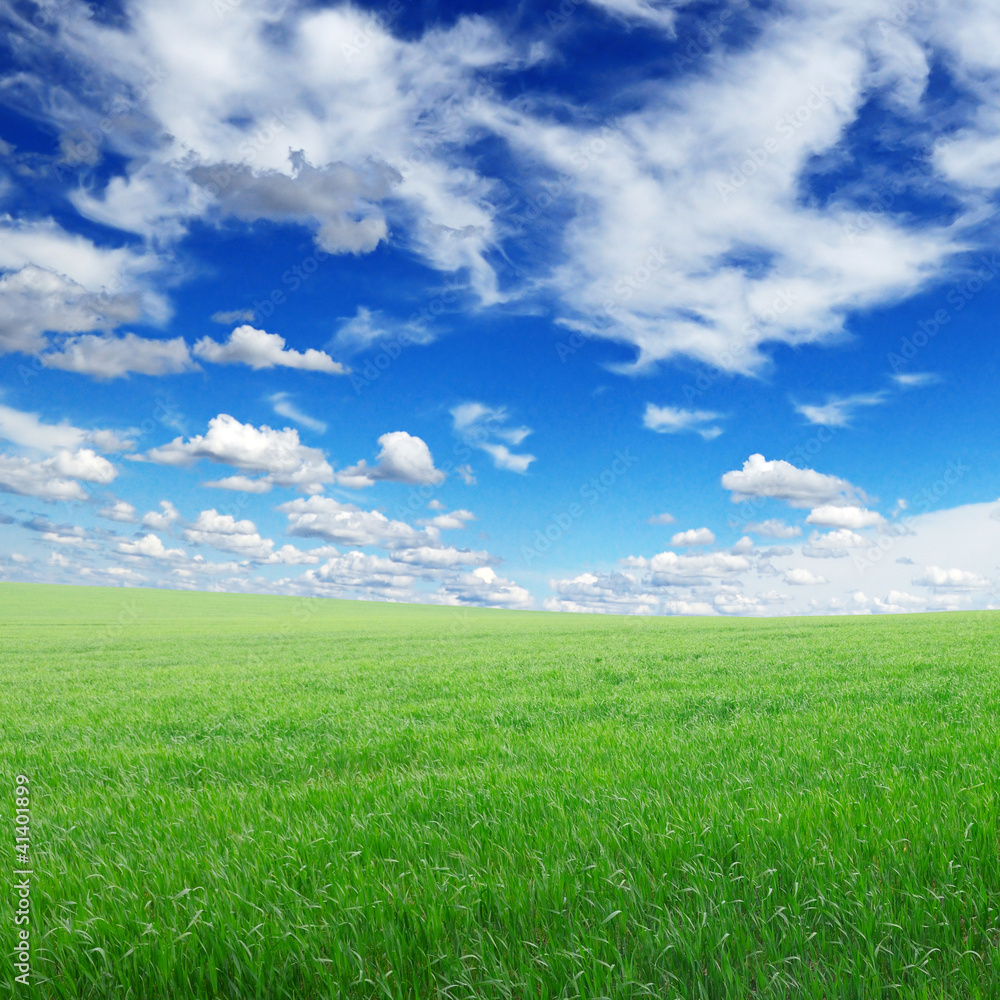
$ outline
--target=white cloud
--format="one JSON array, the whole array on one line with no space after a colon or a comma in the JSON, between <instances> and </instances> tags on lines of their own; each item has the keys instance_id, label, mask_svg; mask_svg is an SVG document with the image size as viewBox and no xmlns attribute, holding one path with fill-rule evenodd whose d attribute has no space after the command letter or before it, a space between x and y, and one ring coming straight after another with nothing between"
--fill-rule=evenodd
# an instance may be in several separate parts
<instances>
[{"instance_id":1,"label":"white cloud","mask_svg":"<svg viewBox=\"0 0 1000 1000\"><path fill-rule=\"evenodd\" d=\"M358 546L378 546L391 549L414 548L437 545L437 537L426 530L420 531L403 522L391 520L379 511L365 511L352 504L345 504L328 497L313 496L306 499L301 498L280 505L277 509L287 514L289 525L288 534L301 537L320 537L339 544Z\"/></svg>"},{"instance_id":2,"label":"white cloud","mask_svg":"<svg viewBox=\"0 0 1000 1000\"><path fill-rule=\"evenodd\" d=\"M270 395L269 399L276 414L287 418L320 434L325 433L327 424L302 412L291 400L288 392L280 392Z\"/></svg>"},{"instance_id":3,"label":"white cloud","mask_svg":"<svg viewBox=\"0 0 1000 1000\"><path fill-rule=\"evenodd\" d=\"M321 484L334 480L333 471L321 450L302 445L294 428L276 430L264 425L258 428L250 424L243 424L228 414L220 414L210 420L207 433L185 441L180 437L165 445L151 449L146 454L147 459L158 464L178 466L190 465L201 458L247 471L264 473L268 482L277 485L297 487L305 492L316 492L322 488Z\"/></svg>"},{"instance_id":4,"label":"white cloud","mask_svg":"<svg viewBox=\"0 0 1000 1000\"><path fill-rule=\"evenodd\" d=\"M798 526L791 526L779 519L769 519L759 522L750 522L745 525L744 530L750 533L757 534L770 538L779 539L789 539L802 535L802 529Z\"/></svg>"},{"instance_id":5,"label":"white cloud","mask_svg":"<svg viewBox=\"0 0 1000 1000\"><path fill-rule=\"evenodd\" d=\"M48 452L58 448L74 449L86 443L94 444L100 451L121 451L131 446L132 442L123 439L115 432L104 430L88 431L71 425L65 421L58 424L48 424L41 420L38 414L20 411L0 403L0 438L22 446Z\"/></svg>"},{"instance_id":6,"label":"white cloud","mask_svg":"<svg viewBox=\"0 0 1000 1000\"><path fill-rule=\"evenodd\" d=\"M491 456L497 468L522 474L526 473L530 464L537 460L534 455L512 452L508 445L519 446L532 431L526 427L505 427L508 417L507 407L491 407L479 402L466 402L451 409L454 431L464 442L485 452Z\"/></svg>"},{"instance_id":7,"label":"white cloud","mask_svg":"<svg viewBox=\"0 0 1000 1000\"><path fill-rule=\"evenodd\" d=\"M434 598L441 603L457 605L466 605L518 609L530 608L534 603L529 591L510 580L499 576L489 566L483 566L461 575L455 580L442 584Z\"/></svg>"},{"instance_id":8,"label":"white cloud","mask_svg":"<svg viewBox=\"0 0 1000 1000\"><path fill-rule=\"evenodd\" d=\"M660 514L652 515L648 520L648 524L659 525L667 525L675 523L676 519L674 516L665 512Z\"/></svg>"},{"instance_id":9,"label":"white cloud","mask_svg":"<svg viewBox=\"0 0 1000 1000\"><path fill-rule=\"evenodd\" d=\"M634 21L655 26L673 36L677 16L674 3L669 4L659 0L586 0L592 5L628 22Z\"/></svg>"},{"instance_id":10,"label":"white cloud","mask_svg":"<svg viewBox=\"0 0 1000 1000\"><path fill-rule=\"evenodd\" d=\"M812 507L857 495L861 493L845 479L820 473L810 469L800 469L783 460L766 460L762 454L752 454L740 470L727 472L722 477L722 486L733 493L732 499L736 502L754 497L773 498L787 501L793 507Z\"/></svg>"},{"instance_id":11,"label":"white cloud","mask_svg":"<svg viewBox=\"0 0 1000 1000\"><path fill-rule=\"evenodd\" d=\"M420 438L403 431L396 431L381 435L378 440L380 447L374 466L370 466L364 460L338 474L337 481L342 485L357 487L372 485L377 479L417 485L437 485L444 481L446 474L434 466L433 457L426 443Z\"/></svg>"},{"instance_id":12,"label":"white cloud","mask_svg":"<svg viewBox=\"0 0 1000 1000\"><path fill-rule=\"evenodd\" d=\"M535 455L514 453L505 445L497 443L484 443L478 446L492 457L496 468L521 474L526 473L530 464L536 460Z\"/></svg>"},{"instance_id":13,"label":"white cloud","mask_svg":"<svg viewBox=\"0 0 1000 1000\"><path fill-rule=\"evenodd\" d=\"M302 577L302 583L308 590L329 596L349 597L358 594L381 599L406 601L414 598L412 587L417 580L417 573L385 557L353 551L329 557L319 568L307 571Z\"/></svg>"},{"instance_id":14,"label":"white cloud","mask_svg":"<svg viewBox=\"0 0 1000 1000\"><path fill-rule=\"evenodd\" d=\"M187 554L182 549L168 549L156 534L150 533L133 541L125 541L118 543L116 548L119 553L126 555L168 560L182 560L187 558Z\"/></svg>"},{"instance_id":15,"label":"white cloud","mask_svg":"<svg viewBox=\"0 0 1000 1000\"><path fill-rule=\"evenodd\" d=\"M466 510L457 510L452 512L440 514L432 518L418 520L419 524L436 528L440 530L452 530L464 528L468 522L476 519L472 513Z\"/></svg>"},{"instance_id":16,"label":"white cloud","mask_svg":"<svg viewBox=\"0 0 1000 1000\"><path fill-rule=\"evenodd\" d=\"M998 168L997 58L990 53L997 13L981 0L924 10L896 25L897 0L796 2L756 11L745 45L699 44L696 68L637 79L633 99L610 127L602 110L564 101L557 114L546 97L514 102L482 80L527 64L549 48L505 39L502 25L476 15L406 36L352 5L271 7L260 2L229 4L224 15L195 0L145 0L121 23L79 19L71 6L54 14L62 30L40 32L16 9L9 17L22 69L16 82L64 132L100 121L108 93L129 94L131 103L103 144L128 162L102 189L77 189L71 201L86 217L141 234L150 247L181 238L192 220L267 219L308 227L317 245L337 254L367 252L392 235L436 269L467 274L472 289L488 304L504 298L490 260L512 229L510 188L486 175L468 147L484 136L505 141L521 176L531 180L559 176L556 203L542 224L539 243L557 252L533 263L531 289L545 288L566 323L634 347L643 365L684 353L733 372L756 369L767 342L823 342L842 334L848 314L909 296L942 275L1000 180ZM925 93L931 49L955 78L964 100L945 121L891 120L887 127L906 128L918 156L930 151L945 199L964 210L941 224L902 211L905 198L859 227L856 220L884 189L878 170L843 181L829 170L823 198L809 197L817 168L853 160L856 128L873 100L910 117ZM591 5L644 30L672 31L679 5L653 0L593 0ZM57 96L39 80L37 66L48 53L66 67ZM35 319L4 341L38 336ZM78 333L101 325L60 326Z\"/></svg>"},{"instance_id":17,"label":"white cloud","mask_svg":"<svg viewBox=\"0 0 1000 1000\"><path fill-rule=\"evenodd\" d=\"M498 128L516 147L562 176L565 199L554 209L574 212L561 234L562 262L551 279L562 298L568 327L636 347L639 366L684 354L728 371L753 371L763 363L762 345L769 341L796 344L828 341L840 335L849 312L893 301L927 286L962 247L963 237L955 226L919 221L898 211L866 217L863 229L854 223L872 201L870 184L846 183L820 199L806 196L818 160L852 154L851 132L868 100L911 73L910 66L874 53L880 23L894 11L890 0L867 5L841 0L830 5L796 2L755 19L753 43L736 48L721 43L698 55L697 70L644 81L643 101L609 125L520 114L498 115Z\"/></svg>"},{"instance_id":18,"label":"white cloud","mask_svg":"<svg viewBox=\"0 0 1000 1000\"><path fill-rule=\"evenodd\" d=\"M101 79L105 93L129 94L129 110L104 137L104 148L128 157L128 167L99 190L79 189L70 198L79 212L96 221L140 234L152 245L178 240L196 217L207 222L266 219L309 227L319 250L329 253L367 253L389 237L391 215L406 223L406 243L439 271L464 271L483 301L497 301L497 280L484 255L497 244L495 187L453 152L479 133L487 100L476 95L483 72L511 66L518 58L497 27L482 17L462 17L449 27L430 28L419 38L406 38L353 5L285 7L279 14L258 2L230 4L223 13L194 0L145 0L120 24L88 22L61 10L62 31L41 33L31 26L30 15L13 20L22 37L19 51L28 66L21 86L41 86L32 73L48 49L68 66L59 100L45 99L47 113L67 132L100 120L108 102L94 101L92 80Z\"/></svg>"},{"instance_id":19,"label":"white cloud","mask_svg":"<svg viewBox=\"0 0 1000 1000\"><path fill-rule=\"evenodd\" d=\"M243 309L241 310L217 311L210 316L211 320L222 325L231 325L235 323L251 323L255 318L255 312L251 309Z\"/></svg>"},{"instance_id":20,"label":"white cloud","mask_svg":"<svg viewBox=\"0 0 1000 1000\"><path fill-rule=\"evenodd\" d=\"M194 345L193 354L200 359L217 364L245 364L256 370L277 367L283 367L335 374L344 374L347 369L324 352L311 348L301 352L285 347L285 338L247 325L243 325L233 330L226 342L220 343L206 336Z\"/></svg>"},{"instance_id":21,"label":"white cloud","mask_svg":"<svg viewBox=\"0 0 1000 1000\"><path fill-rule=\"evenodd\" d=\"M664 552L650 558L638 557L627 557L622 561L627 567L652 571L651 582L658 586L681 583L689 583L706 580L727 578L750 569L751 565L746 556L720 552L714 552L702 555L679 555L673 552Z\"/></svg>"},{"instance_id":22,"label":"white cloud","mask_svg":"<svg viewBox=\"0 0 1000 1000\"><path fill-rule=\"evenodd\" d=\"M124 377L131 373L158 376L196 370L199 366L192 361L185 341L180 337L168 340L157 340L139 337L131 332L121 336L100 336L89 334L67 338L59 346L59 350L42 353L41 360L47 367L89 375L104 380L109 380Z\"/></svg>"},{"instance_id":23,"label":"white cloud","mask_svg":"<svg viewBox=\"0 0 1000 1000\"><path fill-rule=\"evenodd\" d=\"M49 500L87 500L87 493L76 480L107 485L116 478L118 472L111 463L92 450L84 448L75 450L58 449L53 457L38 461L23 457L0 455L0 491Z\"/></svg>"},{"instance_id":24,"label":"white cloud","mask_svg":"<svg viewBox=\"0 0 1000 1000\"><path fill-rule=\"evenodd\" d=\"M885 519L878 513L856 505L837 506L826 504L812 510L805 520L807 524L820 526L859 529L885 524Z\"/></svg>"},{"instance_id":25,"label":"white cloud","mask_svg":"<svg viewBox=\"0 0 1000 1000\"><path fill-rule=\"evenodd\" d=\"M204 482L202 485L209 488L215 488L257 494L269 493L274 485L270 479L266 477L254 478L242 475L233 475L216 480Z\"/></svg>"},{"instance_id":26,"label":"white cloud","mask_svg":"<svg viewBox=\"0 0 1000 1000\"><path fill-rule=\"evenodd\" d=\"M713 545L717 539L714 534L709 528L699 528L676 533L672 536L670 544L676 547L684 547L708 545Z\"/></svg>"},{"instance_id":27,"label":"white cloud","mask_svg":"<svg viewBox=\"0 0 1000 1000\"><path fill-rule=\"evenodd\" d=\"M977 573L956 568L946 569L936 566L928 566L922 573L914 577L912 582L918 585L932 587L938 590L969 590L980 589L990 586L990 580Z\"/></svg>"},{"instance_id":28,"label":"white cloud","mask_svg":"<svg viewBox=\"0 0 1000 1000\"><path fill-rule=\"evenodd\" d=\"M368 349L380 343L393 341L402 346L429 344L435 339L435 333L426 326L413 321L402 323L389 317L380 311L359 306L355 315L341 320L336 334L328 346L346 354L354 354Z\"/></svg>"},{"instance_id":29,"label":"white cloud","mask_svg":"<svg viewBox=\"0 0 1000 1000\"><path fill-rule=\"evenodd\" d=\"M64 422L60 424L44 424L36 414L28 413L0 404L0 437L13 443L50 452L55 447L72 448L82 443L86 436L85 432Z\"/></svg>"},{"instance_id":30,"label":"white cloud","mask_svg":"<svg viewBox=\"0 0 1000 1000\"><path fill-rule=\"evenodd\" d=\"M418 567L423 570L434 571L473 566L480 567L496 561L488 552L450 547L437 547L429 545L422 545L417 547L403 549L393 553L392 559L409 567Z\"/></svg>"},{"instance_id":31,"label":"white cloud","mask_svg":"<svg viewBox=\"0 0 1000 1000\"><path fill-rule=\"evenodd\" d=\"M648 402L644 415L643 422L646 428L657 432L674 434L689 431L697 433L706 440L711 440L723 433L719 426L704 426L720 418L722 415L711 411L689 410L667 406L660 407Z\"/></svg>"},{"instance_id":32,"label":"white cloud","mask_svg":"<svg viewBox=\"0 0 1000 1000\"><path fill-rule=\"evenodd\" d=\"M169 313L163 299L147 287L145 275L155 263L153 256L126 248L116 249L100 247L84 237L66 232L53 219L15 220L8 215L0 217L0 272L0 293L5 305L0 320L0 351L37 352L45 346L45 332L83 333L97 329L106 329L145 317L152 322L163 322Z\"/></svg>"},{"instance_id":33,"label":"white cloud","mask_svg":"<svg viewBox=\"0 0 1000 1000\"><path fill-rule=\"evenodd\" d=\"M805 568L791 568L783 574L784 583L799 586L809 586L821 584L829 582L825 577L813 573L809 570Z\"/></svg>"},{"instance_id":34,"label":"white cloud","mask_svg":"<svg viewBox=\"0 0 1000 1000\"><path fill-rule=\"evenodd\" d=\"M815 558L841 558L846 557L851 549L863 549L877 543L873 540L868 539L847 528L842 528L822 535L816 531L811 535L807 544L802 546L801 552L805 556Z\"/></svg>"},{"instance_id":35,"label":"white cloud","mask_svg":"<svg viewBox=\"0 0 1000 1000\"><path fill-rule=\"evenodd\" d=\"M556 596L545 600L542 608L551 611L632 614L654 614L659 606L659 597L641 584L637 577L631 574L618 572L598 574L587 572L572 578L550 580L549 585Z\"/></svg>"},{"instance_id":36,"label":"white cloud","mask_svg":"<svg viewBox=\"0 0 1000 1000\"><path fill-rule=\"evenodd\" d=\"M209 545L219 550L233 553L254 560L266 560L273 554L274 542L269 539L263 539L258 532L255 524L248 519L236 520L231 514L220 514L213 508L200 512L196 520L184 530L183 534L187 541L195 545Z\"/></svg>"},{"instance_id":37,"label":"white cloud","mask_svg":"<svg viewBox=\"0 0 1000 1000\"><path fill-rule=\"evenodd\" d=\"M700 616L713 615L718 613L715 607L707 602L701 601L667 600L662 603L663 612L668 615Z\"/></svg>"},{"instance_id":38,"label":"white cloud","mask_svg":"<svg viewBox=\"0 0 1000 1000\"><path fill-rule=\"evenodd\" d=\"M141 522L143 526L162 531L169 530L172 524L180 519L180 514L174 505L170 501L164 500L159 503L161 510L147 512L143 517Z\"/></svg>"},{"instance_id":39,"label":"white cloud","mask_svg":"<svg viewBox=\"0 0 1000 1000\"><path fill-rule=\"evenodd\" d=\"M940 381L940 377L934 373L896 373L891 376L894 382L902 389L919 388L934 384Z\"/></svg>"},{"instance_id":40,"label":"white cloud","mask_svg":"<svg viewBox=\"0 0 1000 1000\"><path fill-rule=\"evenodd\" d=\"M880 405L886 401L886 393L879 392L870 394L858 394L850 396L830 399L823 405L796 404L795 408L809 423L826 426L844 427L848 425L855 410L859 408Z\"/></svg>"},{"instance_id":41,"label":"white cloud","mask_svg":"<svg viewBox=\"0 0 1000 1000\"><path fill-rule=\"evenodd\" d=\"M137 511L134 505L122 500L115 500L107 506L103 508L98 512L99 516L118 522L127 523L134 523L138 520Z\"/></svg>"}]
</instances>

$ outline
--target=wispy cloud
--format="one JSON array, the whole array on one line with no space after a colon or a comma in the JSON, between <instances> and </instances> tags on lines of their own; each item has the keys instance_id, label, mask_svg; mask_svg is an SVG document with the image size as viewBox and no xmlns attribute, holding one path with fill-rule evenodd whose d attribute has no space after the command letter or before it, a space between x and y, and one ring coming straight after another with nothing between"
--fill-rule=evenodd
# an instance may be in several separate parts
<instances>
[{"instance_id":1,"label":"wispy cloud","mask_svg":"<svg viewBox=\"0 0 1000 1000\"><path fill-rule=\"evenodd\" d=\"M712 411L690 410L669 406L658 406L648 402L643 419L643 424L648 429L660 433L674 434L688 432L698 433L704 440L712 440L723 433L722 428L713 423L723 415Z\"/></svg>"},{"instance_id":2,"label":"wispy cloud","mask_svg":"<svg viewBox=\"0 0 1000 1000\"><path fill-rule=\"evenodd\" d=\"M269 396L274 412L320 434L325 433L327 426L325 422L312 417L301 411L291 400L288 392L279 392Z\"/></svg>"},{"instance_id":3,"label":"wispy cloud","mask_svg":"<svg viewBox=\"0 0 1000 1000\"><path fill-rule=\"evenodd\" d=\"M509 418L506 406L492 407L479 402L465 402L451 409L454 432L466 443L490 455L497 468L524 474L536 459L535 455L513 452L508 445L519 446L532 431L526 426L514 427L504 427Z\"/></svg>"},{"instance_id":4,"label":"wispy cloud","mask_svg":"<svg viewBox=\"0 0 1000 1000\"><path fill-rule=\"evenodd\" d=\"M795 410L807 419L808 423L825 426L843 427L848 426L856 410L863 408L881 405L886 402L887 393L883 391L873 393L829 398L823 405L807 404L795 404Z\"/></svg>"}]
</instances>

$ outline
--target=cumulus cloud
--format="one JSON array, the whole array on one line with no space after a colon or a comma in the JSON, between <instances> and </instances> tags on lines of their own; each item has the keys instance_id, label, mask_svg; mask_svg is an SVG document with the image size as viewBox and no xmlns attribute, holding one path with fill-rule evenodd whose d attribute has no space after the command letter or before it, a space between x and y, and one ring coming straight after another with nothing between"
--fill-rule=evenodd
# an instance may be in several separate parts
<instances>
[{"instance_id":1,"label":"cumulus cloud","mask_svg":"<svg viewBox=\"0 0 1000 1000\"><path fill-rule=\"evenodd\" d=\"M65 421L55 424L46 423L35 413L21 411L0 403L0 438L15 444L45 452L51 452L56 449L74 449L84 444L92 444L100 451L122 451L132 446L133 442L123 438L116 432L105 430L87 430L76 427Z\"/></svg>"},{"instance_id":2,"label":"cumulus cloud","mask_svg":"<svg viewBox=\"0 0 1000 1000\"><path fill-rule=\"evenodd\" d=\"M98 190L80 188L70 196L77 211L96 222L141 234L150 245L179 240L196 218L207 222L268 220L308 227L318 248L299 268L300 275L311 276L324 253L369 253L390 236L390 212L406 224L405 243L438 270L463 273L484 302L498 300L497 278L485 257L498 241L494 185L453 153L482 130L480 109L456 115L452 108L473 107L482 72L512 65L518 58L497 27L481 16L464 17L416 37L403 37L353 5L284 8L279 15L257 3L231 5L223 17L198 2L147 0L125 21L97 25L61 11L56 20L72 22L71 30L39 33L26 15L13 17L12 28L19 36L25 88L36 84L34 70L48 49L72 69L58 102L47 102L53 124L68 133L83 123L99 123L105 110L89 82L100 78L106 92L130 94L129 111L104 138L104 147L127 158L127 167ZM193 41L212 37L210 49Z\"/></svg>"},{"instance_id":3,"label":"cumulus cloud","mask_svg":"<svg viewBox=\"0 0 1000 1000\"><path fill-rule=\"evenodd\" d=\"M796 2L754 11L741 45L710 40L686 72L664 74L637 64L634 98L610 125L611 105L585 106L561 95L558 115L544 97L513 101L508 88L481 87L483 76L524 68L548 50L505 37L502 24L482 16L462 17L417 34L396 32L354 5L269 7L258 3L232 4L223 18L203 2L147 0L122 22L83 21L68 7L52 15L66 30L37 32L26 10L9 15L19 92L46 94L35 65L48 50L68 68L58 98L35 98L62 132L100 121L109 93L128 93L133 102L103 143L127 163L101 187L76 190L71 203L88 218L142 235L147 246L181 238L193 220L264 219L306 226L319 247L334 253L368 253L392 234L438 270L463 273L484 303L517 293L501 289L493 265L514 226L509 185L498 182L468 149L484 137L502 143L529 189L556 174L561 179L531 264L565 324L634 347L640 365L686 354L729 371L752 371L763 363L763 344L825 342L842 334L849 313L911 296L942 275L1000 182L995 160L1000 127L995 110L997 60L977 38L992 38L997 15L984 0L926 10L897 24L895 0ZM930 157L953 212L930 217L906 211L907 198L855 225L885 180L877 170L862 180L827 171L823 197L809 197L818 163L854 160L866 112L876 101L888 117L886 128L906 128L918 157ZM672 32L685 5L652 0L590 0L626 28ZM964 101L962 118L931 116L912 129L929 77L932 51L953 76Z\"/></svg>"},{"instance_id":4,"label":"cumulus cloud","mask_svg":"<svg viewBox=\"0 0 1000 1000\"><path fill-rule=\"evenodd\" d=\"M338 474L339 484L355 487L370 486L377 480L395 481L415 485L437 485L444 481L446 474L435 467L430 449L422 439L403 431L396 431L381 435L378 440L380 448L374 465L370 466L364 460Z\"/></svg>"},{"instance_id":5,"label":"cumulus cloud","mask_svg":"<svg viewBox=\"0 0 1000 1000\"><path fill-rule=\"evenodd\" d=\"M138 519L137 514L137 510L134 505L122 500L116 500L105 507L98 511L98 515L107 519L123 523L135 523Z\"/></svg>"},{"instance_id":6,"label":"cumulus cloud","mask_svg":"<svg viewBox=\"0 0 1000 1000\"><path fill-rule=\"evenodd\" d=\"M371 202L388 195L393 174L384 168L355 169L343 163L331 163L319 169L308 163L301 152L289 158L290 171L276 169L254 170L247 164L223 163L193 167L189 173L191 179L214 196L222 214L251 222L261 219L304 224L315 228L317 246L329 253L368 254L389 235L385 216Z\"/></svg>"},{"instance_id":7,"label":"cumulus cloud","mask_svg":"<svg viewBox=\"0 0 1000 1000\"><path fill-rule=\"evenodd\" d=\"M859 549L871 547L874 543L848 528L842 528L823 534L815 531L810 537L807 545L803 545L801 552L805 556L822 558L826 557L835 558L846 557L849 549Z\"/></svg>"},{"instance_id":8,"label":"cumulus cloud","mask_svg":"<svg viewBox=\"0 0 1000 1000\"><path fill-rule=\"evenodd\" d=\"M118 471L112 464L91 449L84 448L73 451L59 448L52 457L39 461L21 456L0 455L0 491L25 496L32 496L47 500L86 500L88 495L77 480L106 485L115 479Z\"/></svg>"},{"instance_id":9,"label":"cumulus cloud","mask_svg":"<svg viewBox=\"0 0 1000 1000\"><path fill-rule=\"evenodd\" d=\"M627 557L622 561L627 567L652 571L651 582L658 586L680 583L689 583L730 577L750 569L751 564L744 555L720 552L714 552L702 555L679 555L673 552L664 552L650 558L640 557Z\"/></svg>"},{"instance_id":10,"label":"cumulus cloud","mask_svg":"<svg viewBox=\"0 0 1000 1000\"><path fill-rule=\"evenodd\" d=\"M750 533L757 534L770 538L779 539L788 539L800 536L802 532L802 527L789 525L779 519L769 519L759 522L750 522L745 525L744 530Z\"/></svg>"},{"instance_id":11,"label":"cumulus cloud","mask_svg":"<svg viewBox=\"0 0 1000 1000\"><path fill-rule=\"evenodd\" d=\"M290 428L275 430L264 424L259 428L249 424L243 424L228 414L220 414L210 420L207 433L186 440L179 437L167 444L149 450L144 457L149 461L162 465L188 466L202 458L246 471L263 473L268 483L284 486L294 486L305 492L316 492L334 478L333 470L321 450L305 446L300 442L297 430Z\"/></svg>"},{"instance_id":12,"label":"cumulus cloud","mask_svg":"<svg viewBox=\"0 0 1000 1000\"><path fill-rule=\"evenodd\" d=\"M813 509L806 518L806 523L819 526L855 529L861 529L885 524L885 519L878 513L856 505L849 505L839 506L826 504Z\"/></svg>"},{"instance_id":13,"label":"cumulus cloud","mask_svg":"<svg viewBox=\"0 0 1000 1000\"><path fill-rule=\"evenodd\" d=\"M335 543L354 546L376 546L392 549L415 548L437 545L437 536L426 529L421 531L404 522L389 519L379 511L366 511L352 504L346 504L328 497L312 496L307 499L302 498L281 504L277 509L287 514L289 525L288 533L294 536L323 538Z\"/></svg>"},{"instance_id":14,"label":"cumulus cloud","mask_svg":"<svg viewBox=\"0 0 1000 1000\"><path fill-rule=\"evenodd\" d=\"M946 569L936 566L928 566L922 573L914 577L912 582L918 585L935 588L937 590L953 590L958 591L980 589L990 586L990 580L977 573L956 568Z\"/></svg>"},{"instance_id":15,"label":"cumulus cloud","mask_svg":"<svg viewBox=\"0 0 1000 1000\"><path fill-rule=\"evenodd\" d=\"M449 513L443 513L431 518L418 520L419 524L436 528L440 530L452 530L464 528L469 521L475 520L475 516L467 510L457 510Z\"/></svg>"},{"instance_id":16,"label":"cumulus cloud","mask_svg":"<svg viewBox=\"0 0 1000 1000\"><path fill-rule=\"evenodd\" d=\"M722 429L716 425L706 426L719 419L722 415L711 411L689 410L667 406L657 406L648 402L644 415L643 422L646 428L657 432L674 434L689 431L697 433L706 440L711 440L722 434Z\"/></svg>"},{"instance_id":17,"label":"cumulus cloud","mask_svg":"<svg viewBox=\"0 0 1000 1000\"><path fill-rule=\"evenodd\" d=\"M435 600L444 604L520 609L530 608L533 604L533 599L526 589L510 580L497 575L493 569L487 566L483 566L461 575L457 579L443 583L434 596Z\"/></svg>"},{"instance_id":18,"label":"cumulus cloud","mask_svg":"<svg viewBox=\"0 0 1000 1000\"><path fill-rule=\"evenodd\" d=\"M699 528L676 533L671 538L671 545L677 547L684 547L708 545L713 545L717 539L714 534L709 528Z\"/></svg>"},{"instance_id":19,"label":"cumulus cloud","mask_svg":"<svg viewBox=\"0 0 1000 1000\"><path fill-rule=\"evenodd\" d=\"M783 460L767 460L760 453L749 456L742 469L725 473L722 477L722 487L732 492L732 501L737 502L756 497L784 500L794 507L813 507L860 495L860 491L846 480L835 476L823 474L811 469L800 469Z\"/></svg>"},{"instance_id":20,"label":"cumulus cloud","mask_svg":"<svg viewBox=\"0 0 1000 1000\"><path fill-rule=\"evenodd\" d=\"M195 545L207 545L251 559L266 559L273 553L274 544L272 540L262 538L253 522L247 519L237 520L230 514L220 514L214 508L201 512L193 523L184 529L183 533L186 540Z\"/></svg>"},{"instance_id":21,"label":"cumulus cloud","mask_svg":"<svg viewBox=\"0 0 1000 1000\"><path fill-rule=\"evenodd\" d=\"M87 238L68 232L52 219L16 220L6 214L0 217L0 294L5 305L0 318L0 353L12 351L37 352L46 346L45 334L51 331L74 334L109 328L144 318L156 323L165 320L169 311L163 298L150 289L145 279L154 259L147 253L126 248L102 248Z\"/></svg>"},{"instance_id":22,"label":"cumulus cloud","mask_svg":"<svg viewBox=\"0 0 1000 1000\"><path fill-rule=\"evenodd\" d=\"M180 514L174 505L170 501L164 500L159 503L160 511L148 511L143 517L141 522L143 526L161 531L169 530L172 524L180 519Z\"/></svg>"},{"instance_id":23,"label":"cumulus cloud","mask_svg":"<svg viewBox=\"0 0 1000 1000\"><path fill-rule=\"evenodd\" d=\"M260 494L270 492L274 484L269 477L259 477L255 478L242 475L233 475L216 480L206 481L201 485L207 487L256 494Z\"/></svg>"},{"instance_id":24,"label":"cumulus cloud","mask_svg":"<svg viewBox=\"0 0 1000 1000\"><path fill-rule=\"evenodd\" d=\"M118 552L125 555L167 560L182 560L187 558L187 554L182 549L168 549L156 534L150 533L133 541L121 541L116 547Z\"/></svg>"},{"instance_id":25,"label":"cumulus cloud","mask_svg":"<svg viewBox=\"0 0 1000 1000\"><path fill-rule=\"evenodd\" d=\"M550 580L549 586L556 596L546 599L543 603L543 609L552 611L633 614L654 614L659 607L659 596L643 585L635 575L621 572L599 574L587 572L571 578Z\"/></svg>"},{"instance_id":26,"label":"cumulus cloud","mask_svg":"<svg viewBox=\"0 0 1000 1000\"><path fill-rule=\"evenodd\" d=\"M89 334L67 338L60 345L58 350L45 352L41 356L42 363L47 367L89 375L102 380L109 380L124 377L131 373L159 376L197 370L198 366L191 358L187 345L182 337L166 340L157 340L139 337L131 333L120 336L101 336Z\"/></svg>"},{"instance_id":27,"label":"cumulus cloud","mask_svg":"<svg viewBox=\"0 0 1000 1000\"><path fill-rule=\"evenodd\" d=\"M809 586L827 583L827 579L821 575L815 574L807 568L790 568L783 574L783 578L786 584L798 586Z\"/></svg>"},{"instance_id":28,"label":"cumulus cloud","mask_svg":"<svg viewBox=\"0 0 1000 1000\"><path fill-rule=\"evenodd\" d=\"M668 615L700 616L713 615L718 613L713 605L704 601L691 601L679 600L667 600L662 603L663 612Z\"/></svg>"},{"instance_id":29,"label":"cumulus cloud","mask_svg":"<svg viewBox=\"0 0 1000 1000\"><path fill-rule=\"evenodd\" d=\"M311 348L301 352L286 347L285 337L243 324L232 331L228 340L222 343L205 336L194 345L193 352L196 357L215 364L245 364L256 370L283 367L334 374L344 374L347 369L324 352Z\"/></svg>"}]
</instances>

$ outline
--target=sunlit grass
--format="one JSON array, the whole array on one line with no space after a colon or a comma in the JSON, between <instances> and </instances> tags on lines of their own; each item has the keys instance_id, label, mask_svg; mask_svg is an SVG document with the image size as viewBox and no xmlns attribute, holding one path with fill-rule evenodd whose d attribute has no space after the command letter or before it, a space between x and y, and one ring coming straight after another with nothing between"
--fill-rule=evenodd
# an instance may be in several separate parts
<instances>
[{"instance_id":1,"label":"sunlit grass","mask_svg":"<svg viewBox=\"0 0 1000 1000\"><path fill-rule=\"evenodd\" d=\"M31 776L35 852L34 995L57 998L581 998L1000 997L1000 614L763 620L623 619L238 596L2 584L0 590L0 647L5 691L0 742L5 774ZM1 987L13 987L8 952Z\"/></svg>"}]
</instances>

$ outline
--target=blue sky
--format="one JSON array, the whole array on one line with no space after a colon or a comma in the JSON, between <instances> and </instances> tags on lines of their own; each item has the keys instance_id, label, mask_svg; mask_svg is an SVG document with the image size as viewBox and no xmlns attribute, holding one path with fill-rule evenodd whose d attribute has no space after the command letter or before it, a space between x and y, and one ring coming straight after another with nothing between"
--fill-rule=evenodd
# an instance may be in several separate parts
<instances>
[{"instance_id":1,"label":"blue sky","mask_svg":"<svg viewBox=\"0 0 1000 1000\"><path fill-rule=\"evenodd\" d=\"M724 615L878 613L1000 606L1000 495L995 318L1000 297L1000 12L986 0L794 0L781 4L582 0L544 5L148 0L120 4L0 3L0 564L3 579L275 593L571 611Z\"/></svg>"}]
</instances>

